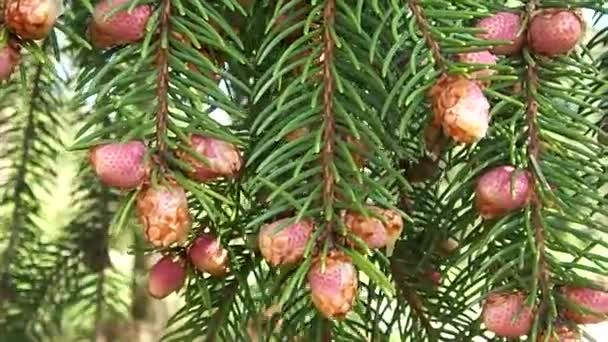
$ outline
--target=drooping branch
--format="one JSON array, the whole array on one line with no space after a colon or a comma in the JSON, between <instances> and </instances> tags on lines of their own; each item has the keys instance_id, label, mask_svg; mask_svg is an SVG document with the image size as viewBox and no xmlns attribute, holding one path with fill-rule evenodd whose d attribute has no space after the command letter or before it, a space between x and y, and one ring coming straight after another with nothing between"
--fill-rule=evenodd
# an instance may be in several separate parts
<instances>
[{"instance_id":1,"label":"drooping branch","mask_svg":"<svg viewBox=\"0 0 608 342\"><path fill-rule=\"evenodd\" d=\"M168 39L170 32L170 24L171 0L163 0L160 7L160 21L159 26L161 37L157 57L157 65L158 73L156 95L157 95L158 107L156 113L156 136L158 163L162 170L166 170L165 156L167 152L166 138L168 114L169 60L168 43L162 37Z\"/></svg>"},{"instance_id":2,"label":"drooping branch","mask_svg":"<svg viewBox=\"0 0 608 342\"><path fill-rule=\"evenodd\" d=\"M445 70L446 67L446 63L445 59L441 53L440 47L437 41L433 37L431 31L431 26L429 22L424 13L423 9L420 5L417 0L407 0L407 4L414 15L419 28L424 39L426 43L432 54L434 60L437 65L441 70Z\"/></svg>"}]
</instances>

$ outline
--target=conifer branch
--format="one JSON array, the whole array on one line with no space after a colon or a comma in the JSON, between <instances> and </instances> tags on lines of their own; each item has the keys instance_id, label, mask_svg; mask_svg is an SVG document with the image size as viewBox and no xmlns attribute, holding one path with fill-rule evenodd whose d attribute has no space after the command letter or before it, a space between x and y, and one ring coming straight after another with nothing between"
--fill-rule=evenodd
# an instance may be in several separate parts
<instances>
[{"instance_id":1,"label":"conifer branch","mask_svg":"<svg viewBox=\"0 0 608 342\"><path fill-rule=\"evenodd\" d=\"M323 80L324 84L323 99L323 119L324 123L322 155L323 177L323 202L325 210L332 208L335 194L335 181L332 167L334 154L335 142L335 122L333 110L334 85L334 81L332 73L332 65L334 54L334 39L331 34L335 20L335 0L326 0L323 15L324 27L323 40L324 38L323 61ZM328 232L333 231L333 217L328 224Z\"/></svg>"},{"instance_id":2,"label":"conifer branch","mask_svg":"<svg viewBox=\"0 0 608 342\"><path fill-rule=\"evenodd\" d=\"M157 154L159 166L164 173L167 169L165 158L167 152L166 135L167 130L168 110L169 64L168 41L170 33L170 24L171 0L163 0L160 9L160 31L161 37L158 48L157 61L158 76L157 81L157 96L158 106L156 114L156 126Z\"/></svg>"},{"instance_id":3,"label":"conifer branch","mask_svg":"<svg viewBox=\"0 0 608 342\"><path fill-rule=\"evenodd\" d=\"M439 69L444 70L446 69L446 62L441 52L441 49L438 42L432 37L431 26L426 17L422 8L417 0L407 0L407 4L414 15L424 40L425 40L426 44L431 51L433 58Z\"/></svg>"}]
</instances>

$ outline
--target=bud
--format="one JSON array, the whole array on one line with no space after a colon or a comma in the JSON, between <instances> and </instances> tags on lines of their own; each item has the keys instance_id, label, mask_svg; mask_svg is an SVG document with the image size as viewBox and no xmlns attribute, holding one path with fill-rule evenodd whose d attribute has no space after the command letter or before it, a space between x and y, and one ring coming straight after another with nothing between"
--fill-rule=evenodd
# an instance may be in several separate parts
<instances>
[{"instance_id":1,"label":"bud","mask_svg":"<svg viewBox=\"0 0 608 342\"><path fill-rule=\"evenodd\" d=\"M285 139L289 142L291 142L309 134L310 133L308 128L306 127L300 127L288 133L285 137Z\"/></svg>"},{"instance_id":2,"label":"bud","mask_svg":"<svg viewBox=\"0 0 608 342\"><path fill-rule=\"evenodd\" d=\"M588 288L574 287L565 286L561 290L562 294L564 295L565 299L569 301L571 305L577 306L581 308L581 312L577 312L576 309L565 309L563 313L564 316L574 322L580 324L591 324L603 322L608 319L608 292L600 290Z\"/></svg>"},{"instance_id":3,"label":"bud","mask_svg":"<svg viewBox=\"0 0 608 342\"><path fill-rule=\"evenodd\" d=\"M580 331L576 328L572 328L566 325L562 325L555 326L547 340L546 332L541 333L537 338L537 342L581 342L581 336Z\"/></svg>"},{"instance_id":4,"label":"bud","mask_svg":"<svg viewBox=\"0 0 608 342\"><path fill-rule=\"evenodd\" d=\"M490 219L505 215L510 212L521 208L527 205L532 196L532 180L529 172L525 170L518 170L511 166L506 165L494 168L484 173L479 179L476 186L475 199L476 206L482 217L486 219Z\"/></svg>"},{"instance_id":5,"label":"bud","mask_svg":"<svg viewBox=\"0 0 608 342\"><path fill-rule=\"evenodd\" d=\"M214 236L210 234L202 234L193 242L188 251L188 254L191 262L200 272L206 272L214 276L224 276L228 271L228 264L229 260L228 251L221 245L219 240Z\"/></svg>"},{"instance_id":6,"label":"bud","mask_svg":"<svg viewBox=\"0 0 608 342\"><path fill-rule=\"evenodd\" d=\"M153 297L157 299L161 299L166 297L173 292L175 292L182 288L185 282L186 276L186 271L183 260L174 260L174 256L163 256L151 269L149 273L148 284L148 293Z\"/></svg>"},{"instance_id":7,"label":"bud","mask_svg":"<svg viewBox=\"0 0 608 342\"><path fill-rule=\"evenodd\" d=\"M109 16L116 8L122 7L130 1L128 0L101 0L95 7L92 20L89 27L89 32L93 45L98 48L104 48L137 42L144 37L147 23L152 13L152 7L149 5L140 5L135 7L132 11L128 11L126 8Z\"/></svg>"},{"instance_id":8,"label":"bud","mask_svg":"<svg viewBox=\"0 0 608 342\"><path fill-rule=\"evenodd\" d=\"M9 39L9 40L4 47L0 48L0 81L8 80L11 75L16 67L20 62L21 57L20 48L17 42Z\"/></svg>"},{"instance_id":9,"label":"bud","mask_svg":"<svg viewBox=\"0 0 608 342\"><path fill-rule=\"evenodd\" d=\"M463 53L458 55L458 60L463 63L474 64L486 64L489 66L496 65L497 59L495 55L488 51L481 51L477 52ZM489 69L475 71L468 76L473 79L478 79L482 77L490 76L495 74L496 70L487 68Z\"/></svg>"},{"instance_id":10,"label":"bud","mask_svg":"<svg viewBox=\"0 0 608 342\"><path fill-rule=\"evenodd\" d=\"M508 12L500 12L492 16L485 18L479 21L476 26L477 28L486 29L485 33L478 35L482 39L491 40L512 41L508 44L495 46L491 51L495 54L502 55L511 55L519 53L523 46L525 40L525 36L520 29L522 24L520 14Z\"/></svg>"},{"instance_id":11,"label":"bud","mask_svg":"<svg viewBox=\"0 0 608 342\"><path fill-rule=\"evenodd\" d=\"M132 189L140 186L147 179L148 170L145 159L146 153L146 147L142 141L131 141L124 143L113 143L95 146L90 151L89 158L92 168L101 182L108 186L124 189Z\"/></svg>"},{"instance_id":12,"label":"bud","mask_svg":"<svg viewBox=\"0 0 608 342\"><path fill-rule=\"evenodd\" d=\"M366 217L361 213L350 211L345 214L343 218L344 224L352 233L360 238L366 243L369 248L380 248L393 245L399 237L403 229L403 221L400 215L396 212L392 210L379 208L374 206L367 206L370 216ZM384 221L376 217L377 216L382 217ZM376 216L372 216L374 213Z\"/></svg>"},{"instance_id":13,"label":"bud","mask_svg":"<svg viewBox=\"0 0 608 342\"><path fill-rule=\"evenodd\" d=\"M258 241L260 250L264 258L270 265L275 266L293 264L301 261L304 256L306 246L314 229L314 225L312 221L308 220L304 220L284 226L292 219L285 218L263 226L260 231Z\"/></svg>"},{"instance_id":14,"label":"bud","mask_svg":"<svg viewBox=\"0 0 608 342\"><path fill-rule=\"evenodd\" d=\"M534 320L535 310L533 307L525 305L526 296L523 293L517 292L515 293L498 293L490 294L486 300L483 309L483 321L487 330L494 332L498 336L510 338L516 338L528 334L531 329Z\"/></svg>"},{"instance_id":15,"label":"bud","mask_svg":"<svg viewBox=\"0 0 608 342\"><path fill-rule=\"evenodd\" d=\"M209 181L221 177L230 177L235 175L241 168L243 162L239 151L235 145L228 143L224 141L208 137L197 135L191 136L191 146L196 152L205 157L208 163L206 164L200 161L184 151L178 151L177 153L180 158L190 164L194 169L190 176L194 179L201 182Z\"/></svg>"},{"instance_id":16,"label":"bud","mask_svg":"<svg viewBox=\"0 0 608 342\"><path fill-rule=\"evenodd\" d=\"M53 28L60 13L60 9L61 3L57 0L9 0L5 2L4 17L5 24L11 31L19 36L23 39L42 39L48 36L48 35Z\"/></svg>"},{"instance_id":17,"label":"bud","mask_svg":"<svg viewBox=\"0 0 608 342\"><path fill-rule=\"evenodd\" d=\"M454 253L458 250L459 246L459 242L456 240L452 238L447 238L449 239L444 240L439 243L439 251L442 255L447 256L448 256Z\"/></svg>"},{"instance_id":18,"label":"bud","mask_svg":"<svg viewBox=\"0 0 608 342\"><path fill-rule=\"evenodd\" d=\"M441 284L442 276L440 272L432 268L429 268L424 271L423 272L422 274L425 280L431 284L436 287L439 287Z\"/></svg>"},{"instance_id":19,"label":"bud","mask_svg":"<svg viewBox=\"0 0 608 342\"><path fill-rule=\"evenodd\" d=\"M480 87L474 81L459 77L444 77L433 87L429 93L431 100L434 117L434 124L437 125L441 124L446 135L461 143L473 143L485 137L489 126L489 112L490 106Z\"/></svg>"},{"instance_id":20,"label":"bud","mask_svg":"<svg viewBox=\"0 0 608 342\"><path fill-rule=\"evenodd\" d=\"M313 261L311 268L308 274L308 280L311 291L312 300L319 312L329 319L342 319L351 310L356 298L358 285L358 281L357 272L349 257L338 251L330 251L325 260L325 265L322 265L322 259L318 257Z\"/></svg>"},{"instance_id":21,"label":"bud","mask_svg":"<svg viewBox=\"0 0 608 342\"><path fill-rule=\"evenodd\" d=\"M528 29L528 39L530 48L536 53L548 56L554 56L568 53L575 48L582 38L584 33L585 27L584 21L579 13L571 10L559 8L549 8L536 13L531 20Z\"/></svg>"},{"instance_id":22,"label":"bud","mask_svg":"<svg viewBox=\"0 0 608 342\"><path fill-rule=\"evenodd\" d=\"M140 221L143 227L145 236L150 243L157 247L166 247L174 243L178 243L185 240L192 224L188 208L188 203L186 194L183 188L177 185L160 185L153 187L147 187L140 192L137 199L137 213Z\"/></svg>"}]
</instances>

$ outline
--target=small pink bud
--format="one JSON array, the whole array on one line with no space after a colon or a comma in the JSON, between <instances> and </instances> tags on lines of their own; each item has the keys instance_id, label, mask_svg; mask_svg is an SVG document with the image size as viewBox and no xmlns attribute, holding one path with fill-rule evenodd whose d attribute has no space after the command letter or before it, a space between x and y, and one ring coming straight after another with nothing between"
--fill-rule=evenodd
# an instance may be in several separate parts
<instances>
[{"instance_id":1,"label":"small pink bud","mask_svg":"<svg viewBox=\"0 0 608 342\"><path fill-rule=\"evenodd\" d=\"M136 6L131 12L125 9L115 13L111 16L106 16L118 7L125 5L130 0L101 0L95 7L93 18L89 27L92 42L95 47L100 48L104 48L137 42L144 37L147 23L152 13L153 8L149 4Z\"/></svg>"},{"instance_id":2,"label":"small pink bud","mask_svg":"<svg viewBox=\"0 0 608 342\"><path fill-rule=\"evenodd\" d=\"M0 48L0 81L7 80L11 75L20 61L21 57L20 48L17 42L9 40L5 46Z\"/></svg>"},{"instance_id":3,"label":"small pink bud","mask_svg":"<svg viewBox=\"0 0 608 342\"><path fill-rule=\"evenodd\" d=\"M566 286L562 288L562 293L571 304L581 307L584 311L579 313L575 310L567 309L563 312L564 316L574 322L580 324L590 324L603 322L608 320L608 292L596 289L576 287L570 287Z\"/></svg>"},{"instance_id":4,"label":"small pink bud","mask_svg":"<svg viewBox=\"0 0 608 342\"><path fill-rule=\"evenodd\" d=\"M440 272L434 269L430 268L423 272L423 276L427 279L427 281L434 285L436 287L440 286L441 284L442 276Z\"/></svg>"},{"instance_id":5,"label":"small pink bud","mask_svg":"<svg viewBox=\"0 0 608 342\"><path fill-rule=\"evenodd\" d=\"M531 329L534 320L535 310L533 307L525 305L526 296L523 293L518 292L514 293L495 293L488 296L483 308L483 321L487 330L494 332L498 336L510 338L516 338L528 334Z\"/></svg>"},{"instance_id":6,"label":"small pink bud","mask_svg":"<svg viewBox=\"0 0 608 342\"><path fill-rule=\"evenodd\" d=\"M483 39L491 40L512 41L508 44L495 46L491 51L495 54L502 55L512 55L520 52L525 40L525 35L520 32L521 24L520 14L508 12L500 12L492 16L485 18L479 21L476 26L478 28L485 29L486 33L480 34L479 37Z\"/></svg>"},{"instance_id":7,"label":"small pink bud","mask_svg":"<svg viewBox=\"0 0 608 342\"><path fill-rule=\"evenodd\" d=\"M150 243L157 247L166 247L175 243L179 243L185 240L192 224L189 212L186 194L183 188L177 185L160 185L153 187L147 187L140 192L137 199L137 213L140 221L143 227L145 236Z\"/></svg>"},{"instance_id":8,"label":"small pink bud","mask_svg":"<svg viewBox=\"0 0 608 342\"><path fill-rule=\"evenodd\" d=\"M260 231L258 241L260 250L264 258L270 265L274 266L292 264L300 261L304 256L306 246L314 229L312 221L308 220L304 220L284 226L291 218L285 218L263 226Z\"/></svg>"},{"instance_id":9,"label":"small pink bud","mask_svg":"<svg viewBox=\"0 0 608 342\"><path fill-rule=\"evenodd\" d=\"M132 141L124 143L114 143L96 146L91 149L89 157L91 166L99 178L105 185L127 190L135 188L141 185L147 177L147 167L145 159L146 151L146 147L142 141Z\"/></svg>"},{"instance_id":10,"label":"small pink bud","mask_svg":"<svg viewBox=\"0 0 608 342\"><path fill-rule=\"evenodd\" d=\"M356 212L348 212L343 216L344 223L349 230L364 241L369 248L380 248L394 244L399 237L403 229L403 221L400 215L395 211L372 206L366 207L370 212L370 216L366 218L363 214ZM372 215L372 213L383 218L385 222L378 218Z\"/></svg>"},{"instance_id":11,"label":"small pink bud","mask_svg":"<svg viewBox=\"0 0 608 342\"><path fill-rule=\"evenodd\" d=\"M463 63L476 64L486 64L489 66L496 65L497 59L495 55L488 51L481 51L477 52L463 53L458 55L458 60ZM468 76L473 79L477 79L481 77L485 77L493 75L497 72L493 69L486 69L473 72Z\"/></svg>"},{"instance_id":12,"label":"small pink bud","mask_svg":"<svg viewBox=\"0 0 608 342\"><path fill-rule=\"evenodd\" d=\"M530 22L528 32L528 39L530 47L536 53L548 56L554 56L568 53L575 48L581 39L584 33L585 25L583 20L579 13L571 10L559 8L549 8L541 11L534 15Z\"/></svg>"},{"instance_id":13,"label":"small pink bud","mask_svg":"<svg viewBox=\"0 0 608 342\"><path fill-rule=\"evenodd\" d=\"M522 170L517 170L512 166L506 165L493 168L482 175L479 179L476 186L475 199L476 206L482 217L489 219L505 215L512 211L519 209L527 205L532 196L532 180L528 171Z\"/></svg>"},{"instance_id":14,"label":"small pink bud","mask_svg":"<svg viewBox=\"0 0 608 342\"><path fill-rule=\"evenodd\" d=\"M186 277L186 271L183 260L174 260L174 256L165 256L156 263L151 269L149 273L148 284L148 293L153 297L157 299L161 299L166 297L170 294L179 290L183 287Z\"/></svg>"},{"instance_id":15,"label":"small pink bud","mask_svg":"<svg viewBox=\"0 0 608 342\"><path fill-rule=\"evenodd\" d=\"M210 234L202 234L193 242L188 251L189 258L192 263L199 271L208 273L215 276L224 276L228 271L228 264L229 260L228 251L222 246L217 238Z\"/></svg>"},{"instance_id":16,"label":"small pink bud","mask_svg":"<svg viewBox=\"0 0 608 342\"><path fill-rule=\"evenodd\" d=\"M322 265L322 258L316 258L313 262L310 270L308 274L308 280L311 291L312 300L319 312L329 319L342 319L351 310L356 298L358 286L358 281L357 272L349 257L340 252L332 251L326 256L325 265Z\"/></svg>"},{"instance_id":17,"label":"small pink bud","mask_svg":"<svg viewBox=\"0 0 608 342\"><path fill-rule=\"evenodd\" d=\"M241 168L243 162L239 151L235 145L228 143L224 141L208 137L197 135L191 136L191 145L194 150L207 159L208 164L203 163L186 152L178 151L179 157L190 164L194 169L191 175L192 178L201 182L209 181L221 177L230 177L235 175Z\"/></svg>"},{"instance_id":18,"label":"small pink bud","mask_svg":"<svg viewBox=\"0 0 608 342\"><path fill-rule=\"evenodd\" d=\"M60 13L61 3L57 0L9 0L5 2L4 11L4 23L10 30L19 36L24 39L42 39L48 36L48 35L53 28Z\"/></svg>"}]
</instances>

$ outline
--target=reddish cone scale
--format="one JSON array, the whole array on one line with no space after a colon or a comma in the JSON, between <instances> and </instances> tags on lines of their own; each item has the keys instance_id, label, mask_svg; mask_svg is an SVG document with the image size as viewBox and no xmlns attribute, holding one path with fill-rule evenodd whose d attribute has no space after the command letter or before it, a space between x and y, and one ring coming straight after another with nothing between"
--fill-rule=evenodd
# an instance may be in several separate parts
<instances>
[{"instance_id":1,"label":"reddish cone scale","mask_svg":"<svg viewBox=\"0 0 608 342\"><path fill-rule=\"evenodd\" d=\"M152 13L153 8L149 5L140 5L136 7L130 12L126 9L118 12L109 17L107 15L117 8L129 3L130 0L101 0L95 7L92 20L89 27L89 31L93 45L98 48L104 48L137 42L144 37L146 25Z\"/></svg>"},{"instance_id":2,"label":"reddish cone scale","mask_svg":"<svg viewBox=\"0 0 608 342\"><path fill-rule=\"evenodd\" d=\"M260 231L258 241L260 250L264 258L269 264L273 266L293 264L302 260L304 256L306 246L314 229L314 224L309 220L304 220L286 225L291 219L287 218L263 226Z\"/></svg>"},{"instance_id":3,"label":"reddish cone scale","mask_svg":"<svg viewBox=\"0 0 608 342\"><path fill-rule=\"evenodd\" d=\"M541 11L534 15L529 24L528 37L529 46L535 53L547 56L555 56L568 53L574 49L581 39L584 33L585 25L581 16L577 13L570 10L555 8L550 8Z\"/></svg>"},{"instance_id":4,"label":"reddish cone scale","mask_svg":"<svg viewBox=\"0 0 608 342\"><path fill-rule=\"evenodd\" d=\"M219 240L214 236L210 234L202 234L193 242L188 251L188 255L192 263L199 271L208 273L214 276L224 276L228 271L228 263L229 259L227 250L221 245Z\"/></svg>"},{"instance_id":5,"label":"reddish cone scale","mask_svg":"<svg viewBox=\"0 0 608 342\"><path fill-rule=\"evenodd\" d=\"M489 112L490 106L480 87L474 81L459 77L444 77L428 92L431 99L434 116L434 120L433 125L442 125L445 134L462 143L473 143L485 137L489 126Z\"/></svg>"},{"instance_id":6,"label":"reddish cone scale","mask_svg":"<svg viewBox=\"0 0 608 342\"><path fill-rule=\"evenodd\" d=\"M145 236L150 243L157 247L166 247L184 241L191 228L192 224L188 208L188 202L184 189L176 185L159 185L152 187L147 187L140 192L137 198L137 213L143 228Z\"/></svg>"},{"instance_id":7,"label":"reddish cone scale","mask_svg":"<svg viewBox=\"0 0 608 342\"><path fill-rule=\"evenodd\" d=\"M19 36L23 39L42 39L48 36L48 35L53 28L60 13L60 9L61 3L57 0L7 0L4 9L4 23L11 31Z\"/></svg>"},{"instance_id":8,"label":"reddish cone scale","mask_svg":"<svg viewBox=\"0 0 608 342\"><path fill-rule=\"evenodd\" d=\"M191 138L191 146L195 151L207 159L208 165L195 158L185 151L178 151L177 153L180 158L190 164L194 169L190 176L197 181L204 182L213 180L220 177L230 177L236 175L242 166L243 162L238 148L234 145L221 140L194 134Z\"/></svg>"},{"instance_id":9,"label":"reddish cone scale","mask_svg":"<svg viewBox=\"0 0 608 342\"><path fill-rule=\"evenodd\" d=\"M491 51L495 54L500 55L510 55L518 53L521 51L525 38L524 34L520 32L521 24L521 19L520 14L508 12L500 12L492 16L485 18L479 21L475 27L486 30L486 32L478 35L481 39L491 40L512 41L508 44L495 46Z\"/></svg>"},{"instance_id":10,"label":"reddish cone scale","mask_svg":"<svg viewBox=\"0 0 608 342\"><path fill-rule=\"evenodd\" d=\"M139 187L145 180L147 176L147 167L145 158L146 152L146 147L142 141L132 141L124 143L114 143L95 146L90 150L89 157L90 163L94 171L103 184L109 186L127 190Z\"/></svg>"},{"instance_id":11,"label":"reddish cone scale","mask_svg":"<svg viewBox=\"0 0 608 342\"><path fill-rule=\"evenodd\" d=\"M308 280L311 291L312 300L318 311L329 319L343 319L352 308L356 297L358 286L358 281L357 272L349 257L340 252L335 251L331 251L325 259L325 265L323 267L321 258L316 258L313 262L310 270L308 274Z\"/></svg>"},{"instance_id":12,"label":"reddish cone scale","mask_svg":"<svg viewBox=\"0 0 608 342\"><path fill-rule=\"evenodd\" d=\"M352 233L360 238L366 243L369 248L380 248L394 244L399 237L403 229L403 221L400 215L395 211L372 206L366 207L371 214L367 217L358 212L346 212L343 218L344 224ZM374 214L384 218L385 222L375 216L371 216Z\"/></svg>"},{"instance_id":13,"label":"reddish cone scale","mask_svg":"<svg viewBox=\"0 0 608 342\"><path fill-rule=\"evenodd\" d=\"M165 256L156 263L150 270L148 278L148 293L153 297L157 299L161 299L166 297L170 294L177 291L183 287L186 277L186 271L183 260L176 259L172 256Z\"/></svg>"},{"instance_id":14,"label":"reddish cone scale","mask_svg":"<svg viewBox=\"0 0 608 342\"><path fill-rule=\"evenodd\" d=\"M531 329L534 319L534 308L525 305L526 296L522 293L495 293L488 296L483 308L483 321L487 330L494 332L498 336L510 338L516 338L528 334Z\"/></svg>"},{"instance_id":15,"label":"reddish cone scale","mask_svg":"<svg viewBox=\"0 0 608 342\"><path fill-rule=\"evenodd\" d=\"M0 81L7 80L11 75L14 71L16 67L19 64L21 57L20 49L19 44L12 40L9 40L5 46L0 49Z\"/></svg>"},{"instance_id":16,"label":"reddish cone scale","mask_svg":"<svg viewBox=\"0 0 608 342\"><path fill-rule=\"evenodd\" d=\"M560 325L554 328L547 340L547 337L544 332L538 335L537 342L581 342L581 335L579 330L575 328L572 328L566 325Z\"/></svg>"},{"instance_id":17,"label":"reddish cone scale","mask_svg":"<svg viewBox=\"0 0 608 342\"><path fill-rule=\"evenodd\" d=\"M463 63L476 64L486 64L490 66L495 65L497 61L497 57L489 51L481 51L477 52L463 53L458 55L458 60ZM490 69L484 69L486 70L481 70L470 73L469 77L473 79L477 79L481 77L485 77L490 76L496 73L496 70Z\"/></svg>"},{"instance_id":18,"label":"reddish cone scale","mask_svg":"<svg viewBox=\"0 0 608 342\"><path fill-rule=\"evenodd\" d=\"M571 287L563 287L562 292L563 296L574 305L580 306L586 312L578 312L574 309L565 309L563 315L570 320L579 324L591 324L603 322L608 320L608 292L589 288Z\"/></svg>"},{"instance_id":19,"label":"reddish cone scale","mask_svg":"<svg viewBox=\"0 0 608 342\"><path fill-rule=\"evenodd\" d=\"M490 219L505 215L512 211L519 209L527 205L532 196L532 180L528 171L522 170L517 170L515 167L506 165L493 168L483 174L479 179L476 186L475 199L476 206L480 214L483 218Z\"/></svg>"}]
</instances>

